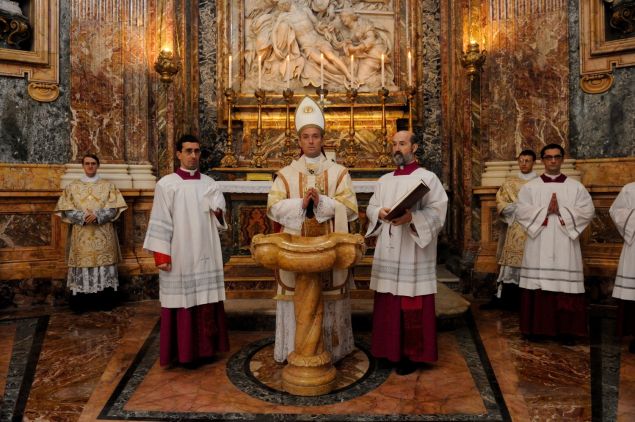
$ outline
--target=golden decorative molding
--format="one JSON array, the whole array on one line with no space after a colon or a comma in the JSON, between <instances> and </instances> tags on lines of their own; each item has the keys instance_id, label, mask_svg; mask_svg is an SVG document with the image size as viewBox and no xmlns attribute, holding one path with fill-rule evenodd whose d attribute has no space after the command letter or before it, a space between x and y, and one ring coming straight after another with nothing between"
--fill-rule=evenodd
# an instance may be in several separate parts
<instances>
[{"instance_id":1,"label":"golden decorative molding","mask_svg":"<svg viewBox=\"0 0 635 422\"><path fill-rule=\"evenodd\" d=\"M48 102L53 101L59 96L59 0L33 0L30 4L29 20L33 28L33 43L30 51L17 50L0 48L0 76L22 77L26 75L29 83L27 90L30 96L37 101ZM33 88L30 84L36 84Z\"/></svg>"},{"instance_id":2,"label":"golden decorative molding","mask_svg":"<svg viewBox=\"0 0 635 422\"><path fill-rule=\"evenodd\" d=\"M39 82L31 82L28 86L27 90L30 96L35 100L41 102L51 102L56 100L59 96L59 85L55 84Z\"/></svg>"},{"instance_id":3,"label":"golden decorative molding","mask_svg":"<svg viewBox=\"0 0 635 422\"><path fill-rule=\"evenodd\" d=\"M599 94L605 92L609 90L613 84L614 80L613 74L609 72L610 73L599 73L593 74L583 75L580 80L580 86L583 91L590 94Z\"/></svg>"},{"instance_id":4,"label":"golden decorative molding","mask_svg":"<svg viewBox=\"0 0 635 422\"><path fill-rule=\"evenodd\" d=\"M624 67L635 66L635 36L631 34L627 37L615 37L611 39L607 39L607 21L611 21L607 15L606 1L594 0L579 0L580 10L580 86L587 93L596 94L605 92L612 87L613 80L612 71L614 67Z\"/></svg>"}]
</instances>

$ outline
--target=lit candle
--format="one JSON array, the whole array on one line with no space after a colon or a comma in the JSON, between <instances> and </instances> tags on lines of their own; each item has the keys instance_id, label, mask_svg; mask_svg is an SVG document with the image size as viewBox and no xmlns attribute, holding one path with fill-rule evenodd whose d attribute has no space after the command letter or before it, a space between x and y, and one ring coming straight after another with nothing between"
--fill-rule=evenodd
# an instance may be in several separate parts
<instances>
[{"instance_id":1,"label":"lit candle","mask_svg":"<svg viewBox=\"0 0 635 422\"><path fill-rule=\"evenodd\" d=\"M408 64L407 62L408 70L408 86L412 86L412 57L410 49L408 52Z\"/></svg>"},{"instance_id":2,"label":"lit candle","mask_svg":"<svg viewBox=\"0 0 635 422\"><path fill-rule=\"evenodd\" d=\"M350 65L351 83L351 87L353 83L354 67L354 56L355 55L351 54L350 59Z\"/></svg>"},{"instance_id":3,"label":"lit candle","mask_svg":"<svg viewBox=\"0 0 635 422\"><path fill-rule=\"evenodd\" d=\"M229 55L228 75L228 88L231 88L232 86L232 57L233 56Z\"/></svg>"},{"instance_id":4,"label":"lit candle","mask_svg":"<svg viewBox=\"0 0 635 422\"><path fill-rule=\"evenodd\" d=\"M324 65L323 61L324 57L322 53L320 55L320 88L323 89L324 87Z\"/></svg>"},{"instance_id":5,"label":"lit candle","mask_svg":"<svg viewBox=\"0 0 635 422\"><path fill-rule=\"evenodd\" d=\"M287 66L286 70L287 82L287 89L290 89L290 58L288 54L286 58Z\"/></svg>"},{"instance_id":6,"label":"lit candle","mask_svg":"<svg viewBox=\"0 0 635 422\"><path fill-rule=\"evenodd\" d=\"M261 89L261 82L262 84L261 75L261 55L259 55L258 58L258 89Z\"/></svg>"},{"instance_id":7,"label":"lit candle","mask_svg":"<svg viewBox=\"0 0 635 422\"><path fill-rule=\"evenodd\" d=\"M384 69L385 57L383 53L381 56L381 87L384 88L385 84L385 73Z\"/></svg>"}]
</instances>

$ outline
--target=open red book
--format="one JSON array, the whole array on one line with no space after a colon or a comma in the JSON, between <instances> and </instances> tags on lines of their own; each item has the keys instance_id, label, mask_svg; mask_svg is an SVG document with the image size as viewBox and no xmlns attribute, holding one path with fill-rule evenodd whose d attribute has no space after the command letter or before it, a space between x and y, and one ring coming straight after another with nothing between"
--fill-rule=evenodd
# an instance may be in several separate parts
<instances>
[{"instance_id":1,"label":"open red book","mask_svg":"<svg viewBox=\"0 0 635 422\"><path fill-rule=\"evenodd\" d=\"M399 217L405 214L406 210L411 208L431 190L422 179L416 185L406 192L402 196L390 210L390 212L386 215L384 219L389 221Z\"/></svg>"}]
</instances>

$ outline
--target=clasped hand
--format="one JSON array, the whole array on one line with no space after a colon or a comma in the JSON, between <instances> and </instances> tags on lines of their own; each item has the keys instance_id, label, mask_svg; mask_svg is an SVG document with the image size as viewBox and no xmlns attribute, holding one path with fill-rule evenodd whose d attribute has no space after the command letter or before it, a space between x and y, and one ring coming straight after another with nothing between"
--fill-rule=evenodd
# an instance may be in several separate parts
<instances>
[{"instance_id":1,"label":"clasped hand","mask_svg":"<svg viewBox=\"0 0 635 422\"><path fill-rule=\"evenodd\" d=\"M309 206L308 205L311 200L313 201L314 207L317 207L319 202L319 195L320 197L318 190L314 188L311 188L306 191L302 203L302 208L305 209Z\"/></svg>"},{"instance_id":2,"label":"clasped hand","mask_svg":"<svg viewBox=\"0 0 635 422\"><path fill-rule=\"evenodd\" d=\"M560 215L558 201L555 193L553 193L549 204L547 212L549 216L549 214L553 214Z\"/></svg>"},{"instance_id":3,"label":"clasped hand","mask_svg":"<svg viewBox=\"0 0 635 422\"><path fill-rule=\"evenodd\" d=\"M85 211L84 218L84 223L87 224L97 223L97 217L95 213L92 210L88 209Z\"/></svg>"},{"instance_id":4,"label":"clasped hand","mask_svg":"<svg viewBox=\"0 0 635 422\"><path fill-rule=\"evenodd\" d=\"M412 213L408 208L405 213L401 216L394 219L389 222L397 227L398 226L412 222ZM379 217L381 220L385 220L386 215L390 212L390 208L381 208L379 212Z\"/></svg>"}]
</instances>

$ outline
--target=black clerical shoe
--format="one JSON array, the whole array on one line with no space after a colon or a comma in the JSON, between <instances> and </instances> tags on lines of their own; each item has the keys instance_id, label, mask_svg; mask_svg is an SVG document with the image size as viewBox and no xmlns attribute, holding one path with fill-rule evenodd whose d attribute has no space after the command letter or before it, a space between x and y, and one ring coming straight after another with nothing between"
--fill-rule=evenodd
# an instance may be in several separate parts
<instances>
[{"instance_id":1,"label":"black clerical shoe","mask_svg":"<svg viewBox=\"0 0 635 422\"><path fill-rule=\"evenodd\" d=\"M576 343L576 338L570 335L560 335L559 338L560 343L565 346L574 346Z\"/></svg>"},{"instance_id":2,"label":"black clerical shoe","mask_svg":"<svg viewBox=\"0 0 635 422\"><path fill-rule=\"evenodd\" d=\"M485 310L502 309L502 300L496 297L494 297L488 302L480 305L478 309Z\"/></svg>"},{"instance_id":3,"label":"black clerical shoe","mask_svg":"<svg viewBox=\"0 0 635 422\"><path fill-rule=\"evenodd\" d=\"M376 363L377 368L380 369L393 369L397 363L389 360L385 358L377 358Z\"/></svg>"},{"instance_id":4,"label":"black clerical shoe","mask_svg":"<svg viewBox=\"0 0 635 422\"><path fill-rule=\"evenodd\" d=\"M412 373L416 371L417 369L417 363L413 362L408 359L403 359L398 363L396 367L395 372L397 375L404 376Z\"/></svg>"}]
</instances>

